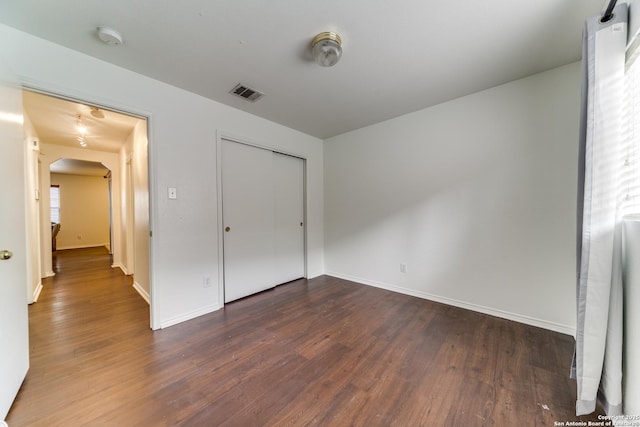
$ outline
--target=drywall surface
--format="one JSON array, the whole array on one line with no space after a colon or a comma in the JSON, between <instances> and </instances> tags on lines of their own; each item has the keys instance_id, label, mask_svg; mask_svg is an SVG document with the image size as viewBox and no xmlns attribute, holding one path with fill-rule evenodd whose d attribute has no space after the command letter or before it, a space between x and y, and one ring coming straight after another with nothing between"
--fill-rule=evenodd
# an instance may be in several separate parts
<instances>
[{"instance_id":1,"label":"drywall surface","mask_svg":"<svg viewBox=\"0 0 640 427\"><path fill-rule=\"evenodd\" d=\"M307 159L306 193L307 197L307 275L312 277L323 273L323 149L321 140L102 61L0 24L0 44L11 67L23 84L117 109L149 117L150 190L151 258L150 266L152 327L157 328L168 326L220 308L219 242L217 195L216 142L219 134L231 135ZM167 194L168 187L177 188L177 199L169 201ZM203 286L204 277L210 278L210 286Z\"/></svg>"},{"instance_id":2,"label":"drywall surface","mask_svg":"<svg viewBox=\"0 0 640 427\"><path fill-rule=\"evenodd\" d=\"M58 185L60 190L60 221L61 227L57 237L57 250L104 246L109 247L109 191L107 179L100 176L88 176L51 173L51 185Z\"/></svg>"},{"instance_id":3,"label":"drywall surface","mask_svg":"<svg viewBox=\"0 0 640 427\"><path fill-rule=\"evenodd\" d=\"M72 147L46 143L46 141L40 141L41 149L39 153L40 197L40 232L41 244L40 249L42 260L43 277L53 276L51 239L50 210L50 197L49 188L51 184L52 175L50 171L50 165L56 161L65 158L89 161L101 163L112 172L112 194L119 194L121 186L120 184L119 161L117 154L93 150L87 150L80 147ZM121 238L120 233L114 233L110 248L113 254L113 265L119 265L121 254ZM112 199L111 210L112 225L114 230L119 230L121 218L120 213L120 200L116 197ZM88 244L77 238L77 234L75 234L77 242L74 244L68 243L68 248L101 245L105 243L95 242ZM58 249L65 247L58 245ZM108 236L105 242L109 243Z\"/></svg>"},{"instance_id":4,"label":"drywall surface","mask_svg":"<svg viewBox=\"0 0 640 427\"><path fill-rule=\"evenodd\" d=\"M134 257L135 262L134 277L134 283L144 295L150 295L149 274L149 198L148 190L149 186L148 179L148 143L146 125L146 121L140 121L135 127L133 133L133 149L131 161L132 163L133 179L134 229L135 250Z\"/></svg>"},{"instance_id":5,"label":"drywall surface","mask_svg":"<svg viewBox=\"0 0 640 427\"><path fill-rule=\"evenodd\" d=\"M325 267L328 274L464 307L568 333L575 330L575 231L580 81L579 64L575 63L325 140Z\"/></svg>"},{"instance_id":6,"label":"drywall surface","mask_svg":"<svg viewBox=\"0 0 640 427\"><path fill-rule=\"evenodd\" d=\"M28 253L27 262L27 301L30 304L36 301L42 288L41 275L40 232L40 196L41 190L39 186L40 177L38 164L39 150L39 141L37 133L29 117L24 113L23 133L24 137L25 159L25 183L26 207L25 216L27 236L27 249Z\"/></svg>"}]
</instances>

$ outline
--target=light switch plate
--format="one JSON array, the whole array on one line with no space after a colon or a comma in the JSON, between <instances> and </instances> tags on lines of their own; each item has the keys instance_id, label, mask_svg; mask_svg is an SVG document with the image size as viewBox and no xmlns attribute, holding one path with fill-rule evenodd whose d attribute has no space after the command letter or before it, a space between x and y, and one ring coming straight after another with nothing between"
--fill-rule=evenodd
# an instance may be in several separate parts
<instances>
[{"instance_id":1,"label":"light switch plate","mask_svg":"<svg viewBox=\"0 0 640 427\"><path fill-rule=\"evenodd\" d=\"M177 189L175 188L169 187L168 190L168 198L171 199L177 199Z\"/></svg>"}]
</instances>

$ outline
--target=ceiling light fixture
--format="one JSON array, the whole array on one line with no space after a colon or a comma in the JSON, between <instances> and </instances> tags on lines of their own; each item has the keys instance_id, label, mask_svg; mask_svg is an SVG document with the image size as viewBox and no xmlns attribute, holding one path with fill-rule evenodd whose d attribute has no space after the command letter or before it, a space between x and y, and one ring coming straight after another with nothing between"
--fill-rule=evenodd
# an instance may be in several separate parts
<instances>
[{"instance_id":1,"label":"ceiling light fixture","mask_svg":"<svg viewBox=\"0 0 640 427\"><path fill-rule=\"evenodd\" d=\"M93 117L101 119L103 119L105 116L104 111L97 107L91 107L91 109L90 113Z\"/></svg>"},{"instance_id":2,"label":"ceiling light fixture","mask_svg":"<svg viewBox=\"0 0 640 427\"><path fill-rule=\"evenodd\" d=\"M106 44L111 46L120 45L124 42L123 41L121 34L117 31L111 28L103 26L98 26L96 32L97 30L97 35L100 40Z\"/></svg>"},{"instance_id":3,"label":"ceiling light fixture","mask_svg":"<svg viewBox=\"0 0 640 427\"><path fill-rule=\"evenodd\" d=\"M334 65L338 62L342 55L341 38L337 33L331 32L324 32L315 36L311 42L312 50L312 54L315 61L318 64L325 67L329 67Z\"/></svg>"}]
</instances>

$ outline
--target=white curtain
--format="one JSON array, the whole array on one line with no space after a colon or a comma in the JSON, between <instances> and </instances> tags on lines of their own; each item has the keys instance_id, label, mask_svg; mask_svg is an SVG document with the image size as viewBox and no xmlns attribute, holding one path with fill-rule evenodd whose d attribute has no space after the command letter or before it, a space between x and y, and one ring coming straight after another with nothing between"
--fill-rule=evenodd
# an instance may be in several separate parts
<instances>
[{"instance_id":1,"label":"white curtain","mask_svg":"<svg viewBox=\"0 0 640 427\"><path fill-rule=\"evenodd\" d=\"M576 414L581 415L594 412L597 400L601 402L608 415L622 414L622 350L623 340L622 297L621 220L624 201L621 161L624 157L622 134L622 115L624 95L625 50L627 39L627 4L623 3L614 8L614 17L607 22L601 22L601 15L587 20L583 35L583 84L580 141L580 167L578 203L578 236L577 317L576 346L571 376L577 380Z\"/></svg>"}]
</instances>

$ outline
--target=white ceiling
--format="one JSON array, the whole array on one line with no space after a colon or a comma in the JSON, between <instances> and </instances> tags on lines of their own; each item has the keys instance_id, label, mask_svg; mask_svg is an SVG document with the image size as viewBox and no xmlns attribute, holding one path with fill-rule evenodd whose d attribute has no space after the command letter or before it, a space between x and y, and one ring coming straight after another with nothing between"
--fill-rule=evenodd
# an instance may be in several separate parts
<instances>
[{"instance_id":1,"label":"white ceiling","mask_svg":"<svg viewBox=\"0 0 640 427\"><path fill-rule=\"evenodd\" d=\"M90 176L106 176L110 170L101 163L74 159L62 158L50 164L50 173L56 173L77 175Z\"/></svg>"},{"instance_id":2,"label":"white ceiling","mask_svg":"<svg viewBox=\"0 0 640 427\"><path fill-rule=\"evenodd\" d=\"M29 91L23 91L23 109L32 123L40 140L46 143L80 148L77 138L81 135L77 128L79 115L87 131L84 138L87 144L87 149L110 152L118 152L138 121L144 120L108 110L102 110L104 118L97 118L91 115L91 106Z\"/></svg>"},{"instance_id":3,"label":"white ceiling","mask_svg":"<svg viewBox=\"0 0 640 427\"><path fill-rule=\"evenodd\" d=\"M329 137L575 61L580 58L582 24L587 17L601 12L606 0L486 0L482 1L408 0L395 1L369 0L326 0L313 2L296 0L180 0L67 0L55 1L27 0L13 1L0 1L0 22L54 42L321 138ZM309 41L321 31L335 31L342 36L344 52L341 61L332 68L320 68L309 57ZM98 40L95 30L98 25L110 26L123 33L124 45L108 46ZM228 93L239 81L263 92L266 96L254 104Z\"/></svg>"}]
</instances>

